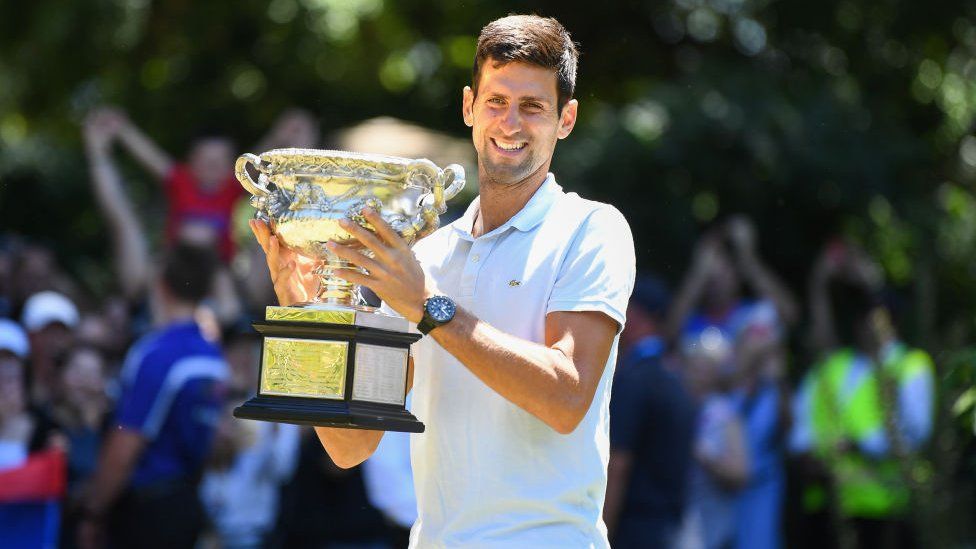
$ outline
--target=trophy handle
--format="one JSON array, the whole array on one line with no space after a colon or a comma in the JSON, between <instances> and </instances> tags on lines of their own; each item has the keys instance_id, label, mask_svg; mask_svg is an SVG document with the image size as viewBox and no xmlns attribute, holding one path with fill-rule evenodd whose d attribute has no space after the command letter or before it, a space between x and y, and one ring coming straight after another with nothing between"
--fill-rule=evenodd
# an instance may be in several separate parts
<instances>
[{"instance_id":1,"label":"trophy handle","mask_svg":"<svg viewBox=\"0 0 976 549\"><path fill-rule=\"evenodd\" d=\"M443 201L452 200L464 187L466 182L465 177L465 172L463 167L457 164L451 164L443 169L440 175L441 182L441 186L447 185L443 192Z\"/></svg>"},{"instance_id":2,"label":"trophy handle","mask_svg":"<svg viewBox=\"0 0 976 549\"><path fill-rule=\"evenodd\" d=\"M409 229L403 233L408 242L413 242L431 233L440 226L439 215L447 211L446 201L454 197L465 186L464 168L454 163L441 170L435 168L436 172L427 176L432 183L430 189L432 193L424 197L420 211L409 221ZM424 167L432 163L425 161Z\"/></svg>"},{"instance_id":3,"label":"trophy handle","mask_svg":"<svg viewBox=\"0 0 976 549\"><path fill-rule=\"evenodd\" d=\"M260 197L268 196L272 193L266 186L259 182L255 182L246 169L248 164L253 165L260 173L264 173L261 167L261 159L256 154L245 153L238 158L235 165L235 174L237 179L248 192L255 196Z\"/></svg>"}]
</instances>

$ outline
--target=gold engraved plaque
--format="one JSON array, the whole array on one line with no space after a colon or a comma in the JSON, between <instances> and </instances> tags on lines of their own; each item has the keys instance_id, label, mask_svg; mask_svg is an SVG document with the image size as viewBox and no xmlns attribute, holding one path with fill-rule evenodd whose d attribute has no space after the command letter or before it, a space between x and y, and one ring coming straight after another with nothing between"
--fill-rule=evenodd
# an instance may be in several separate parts
<instances>
[{"instance_id":1,"label":"gold engraved plaque","mask_svg":"<svg viewBox=\"0 0 976 549\"><path fill-rule=\"evenodd\" d=\"M260 390L261 395L270 395L338 399L343 398L345 393L345 376L348 351L348 342L276 337L265 337L264 344Z\"/></svg>"},{"instance_id":2,"label":"gold engraved plaque","mask_svg":"<svg viewBox=\"0 0 976 549\"><path fill-rule=\"evenodd\" d=\"M338 324L345 325L355 325L356 310L324 310L296 307L266 306L265 320L272 321L283 321Z\"/></svg>"},{"instance_id":3,"label":"gold engraved plaque","mask_svg":"<svg viewBox=\"0 0 976 549\"><path fill-rule=\"evenodd\" d=\"M354 399L369 402L404 405L409 351L405 348L398 348L358 343L356 347L355 360L355 369L352 394Z\"/></svg>"}]
</instances>

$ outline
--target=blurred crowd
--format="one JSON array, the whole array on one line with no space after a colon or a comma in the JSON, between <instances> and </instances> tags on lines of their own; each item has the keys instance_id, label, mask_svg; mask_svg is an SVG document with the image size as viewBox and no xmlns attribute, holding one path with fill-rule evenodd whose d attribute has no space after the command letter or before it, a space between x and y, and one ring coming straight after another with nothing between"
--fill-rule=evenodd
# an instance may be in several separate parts
<instances>
[{"instance_id":1,"label":"blurred crowd","mask_svg":"<svg viewBox=\"0 0 976 549\"><path fill-rule=\"evenodd\" d=\"M231 412L257 389L260 341L248 323L275 301L263 254L246 230L252 210L232 172L238 146L219 132L201 130L182 159L171 157L118 108L93 111L82 126L92 192L105 221L115 283L113 294L95 299L59 263L55 245L12 233L0 234L0 538L24 547L222 547L403 548L416 514L410 470L408 434L387 434L378 452L362 466L343 471L332 463L310 428L233 419ZM808 547L913 547L915 537L910 518L916 457L930 437L934 404L934 368L927 354L898 338L895 308L876 263L855 245L840 240L828 242L812 265L805 303L797 299L759 255L760 236L747 218L734 216L708 227L695 249L690 268L675 292L649 272L640 277L630 304L611 399L611 447L605 518L614 547L744 548ZM131 202L119 161L133 162L161 184L157 194L166 211L164 249L152 253L145 216ZM251 150L320 145L319 125L307 111L289 110Z\"/></svg>"},{"instance_id":2,"label":"blurred crowd","mask_svg":"<svg viewBox=\"0 0 976 549\"><path fill-rule=\"evenodd\" d=\"M857 246L838 240L827 243L812 267L805 309L760 257L757 233L748 218L733 216L710 227L697 243L690 269L673 297L661 280L649 274L639 278L631 301L611 398L611 449L605 517L614 547L741 548L811 547L888 548L919 546L910 511L920 461L918 456L931 435L935 404L934 367L928 354L901 341L894 326L895 307L876 263Z\"/></svg>"}]
</instances>

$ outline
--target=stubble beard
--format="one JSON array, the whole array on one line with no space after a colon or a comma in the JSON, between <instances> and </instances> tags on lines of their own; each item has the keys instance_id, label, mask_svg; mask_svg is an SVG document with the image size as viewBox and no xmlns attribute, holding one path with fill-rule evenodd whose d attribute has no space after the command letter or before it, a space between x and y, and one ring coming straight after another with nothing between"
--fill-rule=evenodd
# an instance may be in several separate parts
<instances>
[{"instance_id":1,"label":"stubble beard","mask_svg":"<svg viewBox=\"0 0 976 549\"><path fill-rule=\"evenodd\" d=\"M516 187L531 179L542 171L546 169L547 163L543 162L533 170L533 164L536 159L534 155L530 154L522 161L515 165L509 165L491 160L487 154L479 155L480 184L498 188L509 188ZM494 146L488 141L485 146L490 147Z\"/></svg>"}]
</instances>

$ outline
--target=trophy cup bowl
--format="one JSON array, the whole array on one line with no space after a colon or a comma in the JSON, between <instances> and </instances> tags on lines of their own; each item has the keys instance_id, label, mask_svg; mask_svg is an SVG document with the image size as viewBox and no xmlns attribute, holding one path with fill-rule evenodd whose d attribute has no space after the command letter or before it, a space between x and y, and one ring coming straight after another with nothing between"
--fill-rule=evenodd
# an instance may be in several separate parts
<instances>
[{"instance_id":1,"label":"trophy cup bowl","mask_svg":"<svg viewBox=\"0 0 976 549\"><path fill-rule=\"evenodd\" d=\"M338 223L345 218L373 231L361 211L372 207L409 244L436 230L447 202L465 186L464 169L454 163L442 169L429 160L327 150L299 149L275 149L258 155L242 154L235 164L236 177L251 195L257 218L265 220L282 245L317 264L313 272L320 278L317 293L308 302L286 307L268 306L264 322L253 323L262 336L261 374L257 395L234 411L235 417L322 426L422 432L424 426L404 408L410 344L420 337L409 332L406 319L385 314L363 303L357 286L334 275L335 268L362 269L334 255L325 246L329 240L358 247L358 242ZM359 245L361 253L372 253Z\"/></svg>"}]
</instances>

